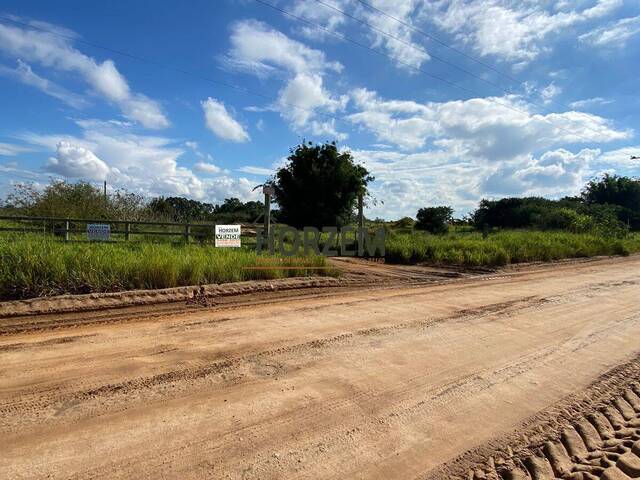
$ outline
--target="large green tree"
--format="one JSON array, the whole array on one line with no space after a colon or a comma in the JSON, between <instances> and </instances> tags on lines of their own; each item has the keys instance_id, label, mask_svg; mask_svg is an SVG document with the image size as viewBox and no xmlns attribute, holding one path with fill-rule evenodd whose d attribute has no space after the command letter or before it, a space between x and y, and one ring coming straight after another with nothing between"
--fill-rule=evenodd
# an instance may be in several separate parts
<instances>
[{"instance_id":1,"label":"large green tree","mask_svg":"<svg viewBox=\"0 0 640 480\"><path fill-rule=\"evenodd\" d=\"M582 193L582 198L587 205L604 205L617 206L616 212L619 220L635 229L640 229L640 180L638 179L621 176L606 174L600 178L590 181L585 187Z\"/></svg>"},{"instance_id":2,"label":"large green tree","mask_svg":"<svg viewBox=\"0 0 640 480\"><path fill-rule=\"evenodd\" d=\"M374 179L364 167L355 163L353 157L349 151L340 152L335 142L320 144L304 142L291 150L285 166L279 170L269 184L274 187L276 201L280 207L279 220L294 227L314 226L319 228L325 226L342 226L352 221L359 194L368 195L367 185Z\"/></svg>"}]
</instances>

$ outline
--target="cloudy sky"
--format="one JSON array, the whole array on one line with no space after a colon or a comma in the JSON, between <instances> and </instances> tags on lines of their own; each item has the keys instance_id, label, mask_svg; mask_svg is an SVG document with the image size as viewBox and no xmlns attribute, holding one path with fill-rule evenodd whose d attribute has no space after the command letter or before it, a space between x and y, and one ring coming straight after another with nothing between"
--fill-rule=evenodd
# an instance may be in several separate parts
<instances>
[{"instance_id":1,"label":"cloudy sky","mask_svg":"<svg viewBox=\"0 0 640 480\"><path fill-rule=\"evenodd\" d=\"M150 195L179 195L216 203L228 197L257 198L252 189L281 165L290 148L303 139L318 141L337 140L377 177L370 189L378 202L369 206L366 215L399 218L427 205L450 204L459 216L474 208L479 199L511 195L560 196L577 193L586 180L605 171L640 176L640 163L629 157L640 154L640 82L640 3L635 0L228 0L145 2L135 0L102 2L4 0L0 12L0 197L20 182L46 183L50 177L87 180Z\"/></svg>"}]
</instances>

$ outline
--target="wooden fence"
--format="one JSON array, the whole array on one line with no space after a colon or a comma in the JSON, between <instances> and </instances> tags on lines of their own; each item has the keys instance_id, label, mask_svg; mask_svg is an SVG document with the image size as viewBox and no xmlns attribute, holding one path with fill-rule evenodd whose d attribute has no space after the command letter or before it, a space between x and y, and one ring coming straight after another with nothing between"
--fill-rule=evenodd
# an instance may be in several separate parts
<instances>
[{"instance_id":1,"label":"wooden fence","mask_svg":"<svg viewBox=\"0 0 640 480\"><path fill-rule=\"evenodd\" d=\"M16 216L0 216L0 220L21 224L17 226L0 226L0 232L35 233L60 235L68 242L71 238L71 234L87 233L87 224L108 224L111 228L110 233L124 236L124 241L129 241L132 236L137 235L170 236L176 236L188 243L192 238L214 238L215 228L215 223L193 223L159 222L103 219L83 219L44 217ZM255 224L240 224L243 236L255 236ZM162 230L154 229L154 227L165 228ZM85 228L80 228L79 225L85 225Z\"/></svg>"}]
</instances>

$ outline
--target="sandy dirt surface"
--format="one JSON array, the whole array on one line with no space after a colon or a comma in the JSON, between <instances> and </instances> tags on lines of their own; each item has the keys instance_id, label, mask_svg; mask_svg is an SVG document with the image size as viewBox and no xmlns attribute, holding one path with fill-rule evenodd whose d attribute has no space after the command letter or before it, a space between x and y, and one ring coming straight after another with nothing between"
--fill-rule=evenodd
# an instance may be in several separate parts
<instances>
[{"instance_id":1,"label":"sandy dirt surface","mask_svg":"<svg viewBox=\"0 0 640 480\"><path fill-rule=\"evenodd\" d=\"M279 298L264 293L235 304L167 311L142 306L117 312L101 311L101 321L83 321L91 312L50 316L36 328L19 328L39 323L39 317L0 318L0 478L242 478L246 479L441 478L477 478L639 478L640 381L640 256L544 266L435 283L371 284L346 288L291 292Z\"/></svg>"}]
</instances>

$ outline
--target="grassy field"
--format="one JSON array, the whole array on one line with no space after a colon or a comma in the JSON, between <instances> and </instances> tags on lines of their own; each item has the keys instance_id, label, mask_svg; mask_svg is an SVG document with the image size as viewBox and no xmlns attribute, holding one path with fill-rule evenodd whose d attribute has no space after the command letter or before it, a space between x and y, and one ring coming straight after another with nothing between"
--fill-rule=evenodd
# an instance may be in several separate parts
<instances>
[{"instance_id":1,"label":"grassy field","mask_svg":"<svg viewBox=\"0 0 640 480\"><path fill-rule=\"evenodd\" d=\"M54 238L35 235L2 235L0 239L0 299L13 299L69 293L109 292L136 289L149 289L201 284L312 275L337 275L336 270L285 269L251 270L242 267L262 265L265 259L260 257L262 263L258 263L258 256L250 249L216 249L209 245L135 242L127 243L66 243ZM327 265L324 257L307 257L304 265L318 267ZM299 266L299 259L273 259L283 266Z\"/></svg>"},{"instance_id":2,"label":"grassy field","mask_svg":"<svg viewBox=\"0 0 640 480\"><path fill-rule=\"evenodd\" d=\"M65 242L50 236L23 234L5 234L0 237L0 299L4 300L71 293L109 292L136 289L150 289L202 284L313 275L338 275L336 269L248 269L243 267L264 266L266 260L285 266L300 266L300 258L286 259L258 257L251 247L236 249L218 249L206 244L180 244L143 242L97 243ZM522 231L504 231L490 234L485 240L478 232L457 231L441 237L417 231L411 233L390 231L386 236L386 261L392 263L414 264L419 262L471 266L499 266L513 263L554 260L603 255L626 255L640 251L640 234L634 234L622 239L595 235L560 232ZM326 258L318 256L306 257L304 264L313 267L327 267Z\"/></svg>"},{"instance_id":3,"label":"grassy field","mask_svg":"<svg viewBox=\"0 0 640 480\"><path fill-rule=\"evenodd\" d=\"M565 232L517 231L504 231L490 234L485 240L478 232L454 233L442 236L436 236L421 232L407 233L388 233L386 243L386 261L393 263L412 264L422 262L471 266L499 266L513 263L557 260L567 258L589 257L601 255L629 255L640 250L640 235L635 234L623 239L585 234L577 234Z\"/></svg>"}]
</instances>

